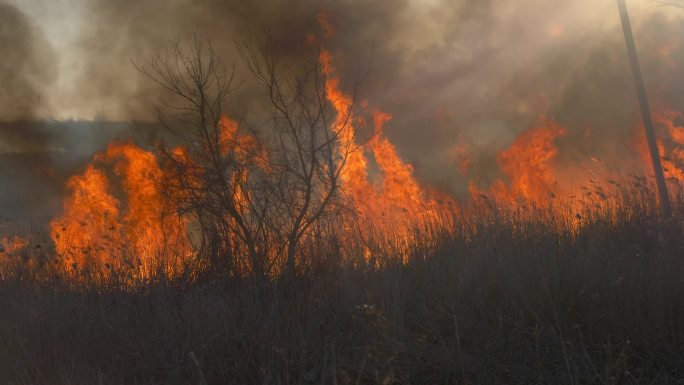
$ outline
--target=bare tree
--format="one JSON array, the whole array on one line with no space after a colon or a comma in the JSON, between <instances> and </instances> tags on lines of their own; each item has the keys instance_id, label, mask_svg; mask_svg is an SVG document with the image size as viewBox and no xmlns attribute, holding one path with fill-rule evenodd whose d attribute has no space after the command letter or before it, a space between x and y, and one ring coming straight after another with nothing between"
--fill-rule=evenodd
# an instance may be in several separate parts
<instances>
[{"instance_id":1,"label":"bare tree","mask_svg":"<svg viewBox=\"0 0 684 385\"><path fill-rule=\"evenodd\" d=\"M238 156L234 145L231 151L224 151L221 135L221 117L224 113L227 101L233 90L234 69L223 66L218 59L212 46L194 38L187 52L177 42L165 52L158 52L150 61L147 67L136 67L171 95L162 102L159 115L163 126L183 143L183 152L173 150L162 144L159 149L170 177L166 180L169 193L178 200L181 208L192 214L199 226L202 242L201 253L208 256L213 269L217 267L236 273L241 265L247 265L258 275L265 275L259 246L265 243L260 237L259 226L253 224L244 203L236 198L246 186L243 175L247 174L255 163L251 156Z\"/></svg>"},{"instance_id":2,"label":"bare tree","mask_svg":"<svg viewBox=\"0 0 684 385\"><path fill-rule=\"evenodd\" d=\"M357 149L356 144L342 141L345 130L352 130L351 121L353 102L339 119L328 101L318 50L313 45L307 55L293 63L289 62L270 38L260 45L244 44L241 51L249 69L265 92L271 107L271 117L274 149L271 164L277 177L271 187L275 193L279 213L273 222L277 224L279 236L283 240L286 272L294 270L299 245L303 238L313 236L312 230L315 225L345 207L340 199L340 176L348 155ZM336 118L339 123L334 131L330 129Z\"/></svg>"},{"instance_id":3,"label":"bare tree","mask_svg":"<svg viewBox=\"0 0 684 385\"><path fill-rule=\"evenodd\" d=\"M317 224L332 218L344 207L339 192L339 179L348 154L353 150L354 143L343 143L340 139L343 130L352 129L349 122L331 130L336 113L326 98L325 84L315 46L305 60L287 59L269 39L262 45L243 45L241 52L249 71L263 90L269 110L269 123L259 129L237 128L237 124L225 116L226 107L233 92L234 70L221 65L211 44L195 38L187 51L177 43L168 51L156 54L146 67L135 67L171 94L160 109L160 120L165 128L183 143L183 147L158 146L168 173L166 185L169 192L185 211L192 214L202 241L201 252L213 267L234 274L242 274L248 271L261 281L282 271L292 274L297 266L301 242L305 239L314 240Z\"/></svg>"}]
</instances>

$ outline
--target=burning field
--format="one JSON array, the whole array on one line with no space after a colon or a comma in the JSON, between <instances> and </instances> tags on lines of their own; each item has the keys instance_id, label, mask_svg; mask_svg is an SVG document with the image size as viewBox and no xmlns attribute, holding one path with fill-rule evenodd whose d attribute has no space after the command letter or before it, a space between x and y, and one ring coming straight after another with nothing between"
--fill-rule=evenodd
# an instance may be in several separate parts
<instances>
[{"instance_id":1,"label":"burning field","mask_svg":"<svg viewBox=\"0 0 684 385\"><path fill-rule=\"evenodd\" d=\"M0 3L0 40L10 58L0 65L0 305L0 382L11 384L304 384L427 383L492 384L678 384L684 375L684 2L633 1L631 27L622 2L554 4L540 0L479 2L438 0L302 2L271 0L254 7L238 1L143 1L59 0L53 8L34 0L24 4Z\"/></svg>"}]
</instances>

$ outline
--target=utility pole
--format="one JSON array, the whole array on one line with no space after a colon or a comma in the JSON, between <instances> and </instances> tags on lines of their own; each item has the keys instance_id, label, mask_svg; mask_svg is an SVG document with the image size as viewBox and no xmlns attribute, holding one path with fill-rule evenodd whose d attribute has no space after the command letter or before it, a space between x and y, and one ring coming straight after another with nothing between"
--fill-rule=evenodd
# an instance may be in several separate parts
<instances>
[{"instance_id":1,"label":"utility pole","mask_svg":"<svg viewBox=\"0 0 684 385\"><path fill-rule=\"evenodd\" d=\"M663 215L668 218L671 214L671 205L658 150L652 118L643 80L637 53L634 41L631 24L625 0L617 0L620 15L627 49L640 106L649 149L652 162Z\"/></svg>"}]
</instances>

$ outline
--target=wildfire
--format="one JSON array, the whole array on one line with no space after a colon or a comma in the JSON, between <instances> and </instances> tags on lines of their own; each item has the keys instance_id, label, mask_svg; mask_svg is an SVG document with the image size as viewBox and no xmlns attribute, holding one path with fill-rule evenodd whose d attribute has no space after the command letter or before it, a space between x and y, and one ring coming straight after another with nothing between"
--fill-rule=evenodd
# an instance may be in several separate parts
<instances>
[{"instance_id":1,"label":"wildfire","mask_svg":"<svg viewBox=\"0 0 684 385\"><path fill-rule=\"evenodd\" d=\"M190 252L185 229L186 221L176 213L173 201L163 195L161 188L163 174L153 153L146 151L131 143L109 145L105 153L95 155L93 163L88 166L84 174L71 177L67 183L70 194L65 200L63 215L51 221L51 234L57 252L62 258L67 271L78 272L90 269L98 270L103 266L115 270L128 268L136 276L149 277L160 269L172 276L182 262L179 258ZM115 175L119 177L125 199L123 203L113 195L109 179L101 167L107 165L113 166Z\"/></svg>"},{"instance_id":2,"label":"wildfire","mask_svg":"<svg viewBox=\"0 0 684 385\"><path fill-rule=\"evenodd\" d=\"M334 66L332 54L326 48L321 48L319 58L325 80L326 97L333 106L337 114L332 130L339 136L341 157L345 163L341 174L342 188L351 200L356 209L377 226L400 218L405 223L426 221L428 217L433 217L435 213L428 213L437 204L434 200L427 198L427 194L413 176L413 168L399 157L393 144L384 135L383 126L392 119L390 114L378 110L370 112L374 125L374 135L366 145L362 146L357 143L355 123L366 120L356 118L353 112L355 101L352 97L341 90L339 77ZM371 153L382 174L380 180L373 182L369 176L367 152ZM327 37L335 36L327 14L320 12L318 20Z\"/></svg>"},{"instance_id":3,"label":"wildfire","mask_svg":"<svg viewBox=\"0 0 684 385\"><path fill-rule=\"evenodd\" d=\"M535 126L530 128L517 137L510 147L500 152L497 158L499 166L508 179L508 184L502 180L496 180L488 192L502 202L513 203L520 199L533 203L542 203L546 201L555 193L556 178L553 161L559 152L554 142L566 133L565 129L549 118L541 116ZM470 186L471 194L476 195L487 195L475 185L472 182Z\"/></svg>"},{"instance_id":4,"label":"wildfire","mask_svg":"<svg viewBox=\"0 0 684 385\"><path fill-rule=\"evenodd\" d=\"M387 138L382 135L382 131L383 125L391 119L391 115L381 112L374 112L375 135L370 144L374 157L383 174L381 190L382 199L389 205L400 209L414 216L421 212L424 204L424 195L418 183L412 176L413 170L412 166L403 162L399 157L394 146Z\"/></svg>"},{"instance_id":5,"label":"wildfire","mask_svg":"<svg viewBox=\"0 0 684 385\"><path fill-rule=\"evenodd\" d=\"M402 160L398 154L395 147L383 133L384 125L392 119L391 115L378 110L371 112L374 128L374 135L366 145L361 146L356 143L356 132L353 124L356 120L352 110L354 99L340 90L340 82L332 62L332 54L323 48L319 56L326 81L326 96L337 112L337 117L332 128L341 138L341 154L346 163L342 172L342 190L346 192L354 207L363 215L368 227L365 231L369 234L380 233L407 247L411 244L412 230L439 224L444 226L452 221L449 217L455 207L451 198L433 199L429 190L421 186L413 175L413 167ZM367 169L369 162L366 152L371 154L381 173L378 180L373 181ZM365 255L368 261L370 253L367 249ZM404 254L405 261L409 255Z\"/></svg>"},{"instance_id":6,"label":"wildfire","mask_svg":"<svg viewBox=\"0 0 684 385\"><path fill-rule=\"evenodd\" d=\"M667 179L673 180L679 182L684 182L684 114L668 110L657 115L655 120L665 131L661 133L661 140L658 141L658 146L664 171Z\"/></svg>"},{"instance_id":7,"label":"wildfire","mask_svg":"<svg viewBox=\"0 0 684 385\"><path fill-rule=\"evenodd\" d=\"M0 239L0 257L13 255L27 248L30 242L25 238L18 236L13 236L11 237L4 237Z\"/></svg>"},{"instance_id":8,"label":"wildfire","mask_svg":"<svg viewBox=\"0 0 684 385\"><path fill-rule=\"evenodd\" d=\"M360 146L356 140L356 131L353 125L357 120L352 111L355 100L349 95L343 92L340 87L340 79L333 64L333 56L327 49L321 48L319 58L325 79L326 97L336 110L337 114L332 130L340 136L340 150L345 163L342 173L343 190L347 191L356 208L377 226L388 218L397 219L398 215L405 222L419 222L429 220L434 214L428 212L437 205L434 200L427 198L426 192L414 178L412 166L404 162L399 156L393 144L384 135L383 126L393 118L390 114L377 110L371 112L374 125L374 135L366 146ZM381 180L373 182L369 177L368 166L369 162L365 151L370 151L382 174ZM326 39L335 35L331 24L329 14L319 13L318 21L325 33Z\"/></svg>"},{"instance_id":9,"label":"wildfire","mask_svg":"<svg viewBox=\"0 0 684 385\"><path fill-rule=\"evenodd\" d=\"M242 234L233 235L230 231L244 225L241 218L248 218L254 208L250 191L244 188L252 176L277 172L277 167L270 168L268 148L257 137L242 133L238 122L223 114L214 124L216 142L211 148L177 147L169 150L165 158L131 143L113 143L104 152L97 154L82 174L71 177L66 184L69 193L63 204L63 214L51 222L51 236L66 272L78 275L91 269L106 277L110 272L129 271L133 278L151 278L158 271L172 276L181 270L198 251L193 248L189 234L194 222L202 219L181 214L180 202L193 200L192 190L201 190L206 171L201 164L213 157L249 166L228 169L226 178L222 175L220 197L229 201L234 215L225 224L227 234L223 239L230 249ZM344 91L331 52L321 45L318 57L326 99L336 114L329 130L337 140L335 160L340 164L339 187L344 205L354 208L354 217L340 216L339 239L356 239L364 245L360 253L368 263L381 258L372 246L390 248L407 260L416 241L437 244L437 235L423 233L417 238L416 232L431 229L456 229L456 218L465 223L465 215L452 195L422 185L416 178L412 165L403 160L384 130L393 119L390 114L370 107ZM497 154L497 163L504 177L482 190L472 180L469 186L475 202L481 196L493 198L507 208L534 206L542 207L559 192L556 142L566 134L566 129L551 118L542 115L535 124L517 137L510 146ZM659 146L667 177L684 182L684 117L680 113L666 112L657 115L657 122L666 129L667 137L660 138ZM449 151L462 177L468 175L473 169L467 145L462 142ZM579 222L579 206L572 202L556 212L573 228ZM329 15L320 13L318 19L326 40L336 35ZM363 128L372 121L373 135L367 141L361 140L359 128ZM17 241L4 241L4 254L26 246ZM604 195L600 182L590 179L599 197ZM269 258L278 260L280 249L275 248L266 252ZM179 192L165 187L175 185L190 186ZM248 262L237 262L245 272L251 268ZM308 45L319 45L318 39L308 38ZM317 241L306 232L301 239ZM213 214L222 219L225 214L219 211ZM232 253L244 252L237 247Z\"/></svg>"},{"instance_id":10,"label":"wildfire","mask_svg":"<svg viewBox=\"0 0 684 385\"><path fill-rule=\"evenodd\" d=\"M57 253L62 257L66 268L74 270L87 268L97 264L118 264L117 256L123 246L118 219L120 202L109 193L109 183L104 173L90 164L83 174L71 177L67 183L67 189L71 192L64 202L64 214L51 222L51 236L54 242Z\"/></svg>"},{"instance_id":11,"label":"wildfire","mask_svg":"<svg viewBox=\"0 0 684 385\"><path fill-rule=\"evenodd\" d=\"M242 162L247 162L249 158L257 153L256 160L259 165L264 168L268 168L266 160L269 156L265 151L261 151L258 147L256 138L251 135L238 133L239 126L237 122L224 114L220 118L218 123L219 133L219 140L220 152L222 156L234 155Z\"/></svg>"},{"instance_id":12,"label":"wildfire","mask_svg":"<svg viewBox=\"0 0 684 385\"><path fill-rule=\"evenodd\" d=\"M113 143L104 152L96 155L83 174L71 177L66 185L70 193L64 203L64 214L51 222L51 234L66 271L75 273L94 268L110 267L115 271L128 268L137 277L150 277L159 270L171 275L181 269L187 256L193 253L188 236L191 219L180 215L178 202L189 199L187 190L178 193L164 190L164 186L182 184L201 189L202 169L187 149L180 147L170 150L164 164L160 165L157 155L130 143ZM367 261L377 258L369 248L373 242L382 239L407 260L418 230L453 227L457 204L452 196L421 185L415 178L413 167L402 160L395 147L385 135L385 127L392 119L390 114L370 108L342 90L331 52L321 46L318 57L324 81L325 96L337 114L329 130L337 137L338 159L341 163L340 188L344 199L360 216L343 220L342 237L348 237L352 231L365 243L363 254ZM552 190L554 179L551 163L557 153L553 142L566 131L551 120L541 118L539 125L522 134L510 147L499 154L499 164L510 183L498 182L490 190L508 203L520 198L536 201L546 198ZM243 164L253 162L269 173L268 154L253 136L240 133L238 122L224 115L216 122L217 148L220 157L232 158ZM242 187L249 178L248 167L234 170L226 183L237 210L248 214L250 197ZM373 136L364 143L358 140L357 125L364 125L369 121L373 121ZM335 35L328 18L322 15L319 19L327 39ZM457 152L464 160L463 172L467 171L467 149L462 145ZM370 164L376 165L379 172L371 174L368 169ZM212 148L201 150L209 154ZM175 172L188 169L194 172Z\"/></svg>"},{"instance_id":13,"label":"wildfire","mask_svg":"<svg viewBox=\"0 0 684 385\"><path fill-rule=\"evenodd\" d=\"M332 55L325 49L321 49L319 57L323 73L326 77L325 82L326 97L334 108L337 114L332 130L339 137L340 147L340 155L344 163L340 177L342 181L342 189L346 191L358 205L365 201L375 201L375 192L368 183L367 160L362 150L356 142L356 134L354 126L355 117L352 110L354 106L354 100L340 90L340 80L336 73L332 63Z\"/></svg>"},{"instance_id":14,"label":"wildfire","mask_svg":"<svg viewBox=\"0 0 684 385\"><path fill-rule=\"evenodd\" d=\"M656 127L657 145L663 171L668 181L680 183L684 182L684 114L663 107L659 107L654 110L653 120ZM635 141L634 142L641 159L647 170L651 169L651 162L649 150L643 132L643 127L637 124L634 128Z\"/></svg>"}]
</instances>

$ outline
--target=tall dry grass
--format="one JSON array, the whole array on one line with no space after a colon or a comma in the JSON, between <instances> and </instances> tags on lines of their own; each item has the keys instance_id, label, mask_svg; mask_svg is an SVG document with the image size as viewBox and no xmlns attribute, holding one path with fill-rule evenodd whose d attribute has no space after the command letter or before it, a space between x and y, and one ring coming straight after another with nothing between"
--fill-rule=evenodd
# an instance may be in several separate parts
<instances>
[{"instance_id":1,"label":"tall dry grass","mask_svg":"<svg viewBox=\"0 0 684 385\"><path fill-rule=\"evenodd\" d=\"M375 236L375 244L355 245L332 241L307 243L299 272L258 285L247 278L222 279L206 274L197 279L168 280L162 275L130 287L115 279L75 283L52 271L49 247L5 255L0 293L0 384L17 384L439 384L684 384L684 204L676 191L674 217L662 219L653 203L652 189L636 180L606 188L607 198L586 198L584 207L569 197L555 197L556 203L543 207L511 207L485 198L463 210L453 228L416 227L409 245ZM367 246L375 258L340 259L356 247L359 253Z\"/></svg>"}]
</instances>

